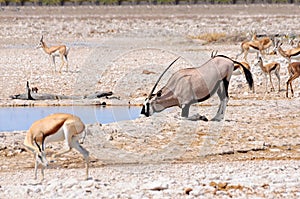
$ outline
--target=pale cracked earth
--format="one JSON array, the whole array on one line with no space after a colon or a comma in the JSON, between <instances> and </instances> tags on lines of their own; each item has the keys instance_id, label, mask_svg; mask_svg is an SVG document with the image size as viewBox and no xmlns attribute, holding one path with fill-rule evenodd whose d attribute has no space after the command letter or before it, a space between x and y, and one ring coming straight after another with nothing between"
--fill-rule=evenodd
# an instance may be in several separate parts
<instances>
[{"instance_id":1,"label":"pale cracked earth","mask_svg":"<svg viewBox=\"0 0 300 199\"><path fill-rule=\"evenodd\" d=\"M22 143L26 132L0 132L0 198L176 198L300 198L300 126L299 121L300 95L299 80L294 80L295 97L285 98L285 83L288 77L287 64L279 55L266 55L264 62L277 61L281 64L281 91L265 93L265 79L258 66L253 65L256 61L254 54L248 56L255 83L255 93L249 92L244 76L232 76L229 89L230 99L227 107L225 120L221 122L212 122L181 120L179 108L174 108L151 117L103 125L99 124L87 124L88 133L86 142L82 145L90 151L90 179L85 181L82 157L75 151L53 161L45 173L45 180L33 180L34 156L26 151ZM180 6L145 6L87 7L24 7L2 7L0 13L0 71L0 102L2 106L25 105L36 105L97 104L103 100L78 100L32 101L10 100L8 96L24 92L26 81L39 88L39 92L61 95L86 95L99 91L113 91L115 97L120 99L104 100L109 104L141 104L162 70L177 57L182 56L162 80L159 87L164 85L172 73L181 68L197 66L208 60L213 49L232 58L240 51L240 44L251 30L256 30L260 34L280 34L293 33L297 36L299 28L299 5L240 5L234 6L220 5L210 6L202 5L194 6L182 5ZM71 47L69 58L69 72L64 68L61 74L53 72L48 55L35 48L42 34L49 46L64 43ZM217 96L191 108L192 115L198 113L211 119L217 111L218 101ZM190 38L207 33L221 33L227 36L212 43ZM63 143L48 144L47 153L49 157L63 147ZM284 49L290 48L285 39L281 37ZM273 82L276 90L278 86L277 78Z\"/></svg>"}]
</instances>

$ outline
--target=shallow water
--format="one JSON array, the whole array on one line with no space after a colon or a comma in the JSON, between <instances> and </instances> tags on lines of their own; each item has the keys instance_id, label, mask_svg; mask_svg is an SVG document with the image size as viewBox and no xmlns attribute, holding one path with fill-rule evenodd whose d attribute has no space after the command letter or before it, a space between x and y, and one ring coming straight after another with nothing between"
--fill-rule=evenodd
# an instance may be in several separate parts
<instances>
[{"instance_id":1,"label":"shallow water","mask_svg":"<svg viewBox=\"0 0 300 199\"><path fill-rule=\"evenodd\" d=\"M29 129L29 128L33 122L46 116L50 114L59 112L62 113L70 113L79 116L85 124L91 124L97 122L103 124L110 123L118 121L127 120L132 120L137 118L140 113L141 107L137 107L117 106L109 106L105 107L97 106L56 106L54 107L8 107L0 108L0 132L6 131L25 130Z\"/></svg>"}]
</instances>

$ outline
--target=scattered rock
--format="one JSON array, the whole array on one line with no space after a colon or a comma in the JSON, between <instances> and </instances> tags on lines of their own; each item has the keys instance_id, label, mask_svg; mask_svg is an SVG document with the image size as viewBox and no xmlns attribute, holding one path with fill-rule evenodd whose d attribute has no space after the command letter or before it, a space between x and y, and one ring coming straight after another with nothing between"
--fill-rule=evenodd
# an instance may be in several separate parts
<instances>
[{"instance_id":1,"label":"scattered rock","mask_svg":"<svg viewBox=\"0 0 300 199\"><path fill-rule=\"evenodd\" d=\"M192 190L193 192L193 189L189 187L185 188L184 189L184 193L188 195L189 195Z\"/></svg>"},{"instance_id":2,"label":"scattered rock","mask_svg":"<svg viewBox=\"0 0 300 199\"><path fill-rule=\"evenodd\" d=\"M160 191L168 189L168 185L167 183L163 183L158 181L153 181L155 182L151 182L143 186L144 189L155 191Z\"/></svg>"},{"instance_id":3,"label":"scattered rock","mask_svg":"<svg viewBox=\"0 0 300 199\"><path fill-rule=\"evenodd\" d=\"M143 70L142 73L143 74L149 75L150 74L157 74L155 72L147 70Z\"/></svg>"}]
</instances>

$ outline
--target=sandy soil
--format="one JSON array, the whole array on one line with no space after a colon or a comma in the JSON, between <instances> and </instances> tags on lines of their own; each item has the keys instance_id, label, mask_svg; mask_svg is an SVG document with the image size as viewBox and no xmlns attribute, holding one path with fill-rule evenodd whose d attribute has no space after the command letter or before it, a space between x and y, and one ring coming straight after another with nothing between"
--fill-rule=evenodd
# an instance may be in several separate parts
<instances>
[{"instance_id":1,"label":"sandy soil","mask_svg":"<svg viewBox=\"0 0 300 199\"><path fill-rule=\"evenodd\" d=\"M0 132L0 153L1 157L0 196L14 198L34 198L38 197L47 198L173 198L227 198L231 197L240 198L250 197L269 198L300 198L300 142L299 125L296 120L299 116L299 80L294 80L295 97L290 99L285 98L285 83L288 76L285 61L279 56L267 56L265 62L275 60L281 63L281 92L265 93L265 79L258 66L254 65L254 55L250 54L249 59L254 77L256 93L249 92L243 76L232 76L230 88L230 99L226 113L226 119L221 122L186 121L179 118L180 110L176 108L157 114L152 117L104 125L94 124L87 124L88 134L87 139L83 146L89 150L91 155L90 180L84 181L83 160L75 151L54 161L46 172L45 181L33 180L33 157L22 144L26 132ZM260 34L276 34L297 33L299 29L298 14L294 6L277 5L233 6L190 6L87 7L81 8L72 7L64 8L3 8L0 12L0 69L2 73L0 77L0 102L1 106L16 105L54 105L98 103L103 100L55 101L32 101L10 100L8 96L24 92L26 81L39 88L39 92L69 95L86 95L99 91L112 91L120 100L105 100L110 104L138 104L142 102L163 69L177 57L182 56L162 80L159 86L163 86L173 72L181 68L197 66L208 60L212 49L233 58L239 50L239 44L246 38L249 31L255 30ZM61 74L54 72L48 56L43 52L34 48L42 35L49 46L64 43L71 47L69 58L70 71L63 70ZM217 111L218 101L216 96L198 106L192 106L192 114L201 113L211 119ZM205 33L226 33L226 37L221 41L209 44L189 38ZM49 156L63 148L63 143L48 144L47 152ZM273 79L274 85L277 89L277 80ZM284 42L284 48L289 48L288 44ZM57 59L57 68L60 63Z\"/></svg>"}]
</instances>

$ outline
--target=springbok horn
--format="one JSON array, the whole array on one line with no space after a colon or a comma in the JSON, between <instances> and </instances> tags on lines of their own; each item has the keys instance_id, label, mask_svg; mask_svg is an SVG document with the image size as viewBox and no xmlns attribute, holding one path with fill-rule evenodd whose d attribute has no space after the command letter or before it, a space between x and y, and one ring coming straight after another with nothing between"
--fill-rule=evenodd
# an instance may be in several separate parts
<instances>
[{"instance_id":1,"label":"springbok horn","mask_svg":"<svg viewBox=\"0 0 300 199\"><path fill-rule=\"evenodd\" d=\"M167 70L181 57L179 57L173 61L164 71L160 76L156 82L148 97L148 99L151 99L151 97L154 91L160 80Z\"/></svg>"},{"instance_id":2,"label":"springbok horn","mask_svg":"<svg viewBox=\"0 0 300 199\"><path fill-rule=\"evenodd\" d=\"M43 34L40 40L41 41L43 41Z\"/></svg>"}]
</instances>

